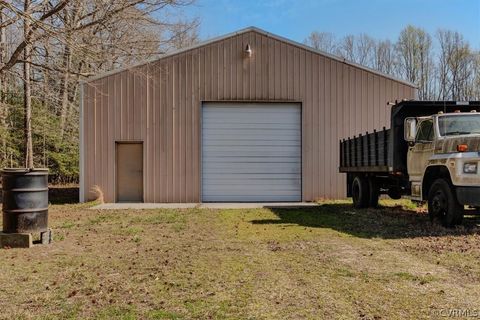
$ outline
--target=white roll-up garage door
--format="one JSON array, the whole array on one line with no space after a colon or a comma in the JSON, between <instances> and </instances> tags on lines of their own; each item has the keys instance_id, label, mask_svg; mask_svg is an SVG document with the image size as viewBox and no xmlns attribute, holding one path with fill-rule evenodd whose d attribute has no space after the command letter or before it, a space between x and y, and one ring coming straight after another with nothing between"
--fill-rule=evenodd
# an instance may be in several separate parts
<instances>
[{"instance_id":1,"label":"white roll-up garage door","mask_svg":"<svg viewBox=\"0 0 480 320\"><path fill-rule=\"evenodd\" d=\"M216 201L220 202L287 201L301 201L301 109L300 104L288 103L205 103L202 107L202 201L207 202Z\"/></svg>"}]
</instances>

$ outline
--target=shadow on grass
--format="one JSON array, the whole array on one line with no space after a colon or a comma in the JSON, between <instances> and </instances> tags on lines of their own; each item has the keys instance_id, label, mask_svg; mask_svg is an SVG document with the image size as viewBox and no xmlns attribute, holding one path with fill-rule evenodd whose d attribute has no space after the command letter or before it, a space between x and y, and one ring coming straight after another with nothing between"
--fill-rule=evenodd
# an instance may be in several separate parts
<instances>
[{"instance_id":1,"label":"shadow on grass","mask_svg":"<svg viewBox=\"0 0 480 320\"><path fill-rule=\"evenodd\" d=\"M49 198L49 202L52 204L74 204L79 202L79 186L49 186L49 190L48 194Z\"/></svg>"},{"instance_id":2,"label":"shadow on grass","mask_svg":"<svg viewBox=\"0 0 480 320\"><path fill-rule=\"evenodd\" d=\"M427 213L422 213L412 210L407 210L399 206L395 207L380 207L377 209L354 209L351 205L345 204L325 204L317 207L307 208L268 208L279 217L276 219L252 220L251 224L294 224L299 226L315 228L328 228L362 238L379 238L390 239L411 238L429 236L439 236L456 235L479 234L480 216L476 215L466 215L463 224L452 229L448 229L441 226L437 223L432 223L429 218Z\"/></svg>"}]
</instances>

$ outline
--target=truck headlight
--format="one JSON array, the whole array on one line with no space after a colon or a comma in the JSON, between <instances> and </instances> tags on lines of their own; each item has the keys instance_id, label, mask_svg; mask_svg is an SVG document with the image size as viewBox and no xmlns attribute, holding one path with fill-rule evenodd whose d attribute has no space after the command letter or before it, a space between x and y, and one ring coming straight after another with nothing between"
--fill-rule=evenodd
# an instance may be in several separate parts
<instances>
[{"instance_id":1,"label":"truck headlight","mask_svg":"<svg viewBox=\"0 0 480 320\"><path fill-rule=\"evenodd\" d=\"M465 173L472 174L476 174L477 172L477 163L465 163L463 167L463 172Z\"/></svg>"}]
</instances>

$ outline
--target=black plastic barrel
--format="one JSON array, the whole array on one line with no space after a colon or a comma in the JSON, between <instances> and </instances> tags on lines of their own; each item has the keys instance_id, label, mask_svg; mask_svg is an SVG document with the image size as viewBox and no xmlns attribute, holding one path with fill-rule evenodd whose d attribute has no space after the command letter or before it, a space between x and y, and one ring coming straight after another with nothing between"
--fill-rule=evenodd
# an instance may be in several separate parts
<instances>
[{"instance_id":1,"label":"black plastic barrel","mask_svg":"<svg viewBox=\"0 0 480 320\"><path fill-rule=\"evenodd\" d=\"M6 233L25 233L42 232L47 231L48 227L48 169L2 169L3 205L2 209L3 213L3 231Z\"/></svg>"}]
</instances>

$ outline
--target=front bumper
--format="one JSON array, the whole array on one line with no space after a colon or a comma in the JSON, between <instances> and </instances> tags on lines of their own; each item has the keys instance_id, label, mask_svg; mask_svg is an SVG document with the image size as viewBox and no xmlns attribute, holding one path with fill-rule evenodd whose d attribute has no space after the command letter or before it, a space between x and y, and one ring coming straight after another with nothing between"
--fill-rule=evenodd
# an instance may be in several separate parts
<instances>
[{"instance_id":1,"label":"front bumper","mask_svg":"<svg viewBox=\"0 0 480 320\"><path fill-rule=\"evenodd\" d=\"M468 186L456 186L456 191L457 199L461 205L468 205L478 207L480 207L480 186L474 186L476 187Z\"/></svg>"}]
</instances>

